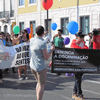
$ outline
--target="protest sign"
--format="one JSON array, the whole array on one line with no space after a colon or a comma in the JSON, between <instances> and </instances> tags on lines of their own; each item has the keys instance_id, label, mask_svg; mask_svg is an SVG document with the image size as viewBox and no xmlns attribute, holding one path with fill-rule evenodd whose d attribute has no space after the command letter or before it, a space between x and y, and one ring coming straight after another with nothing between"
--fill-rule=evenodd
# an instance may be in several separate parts
<instances>
[{"instance_id":1,"label":"protest sign","mask_svg":"<svg viewBox=\"0 0 100 100\"><path fill-rule=\"evenodd\" d=\"M0 44L0 69L11 68L12 67L16 67L20 66L27 65L30 63L30 54L29 43L24 43L10 47L7 47L3 45Z\"/></svg>"},{"instance_id":2,"label":"protest sign","mask_svg":"<svg viewBox=\"0 0 100 100\"><path fill-rule=\"evenodd\" d=\"M56 47L55 51L53 52L52 61L52 68L51 72L54 73L59 73L57 72L64 73L73 73L77 72L90 73L99 73L100 71L100 50L83 49L79 49L67 48L60 48Z\"/></svg>"}]
</instances>

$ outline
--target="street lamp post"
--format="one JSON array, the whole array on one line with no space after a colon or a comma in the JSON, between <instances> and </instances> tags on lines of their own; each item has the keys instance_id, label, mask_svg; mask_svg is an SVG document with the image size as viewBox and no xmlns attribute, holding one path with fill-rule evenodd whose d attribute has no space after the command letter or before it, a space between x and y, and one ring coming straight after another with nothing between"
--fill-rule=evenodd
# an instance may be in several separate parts
<instances>
[{"instance_id":1,"label":"street lamp post","mask_svg":"<svg viewBox=\"0 0 100 100\"><path fill-rule=\"evenodd\" d=\"M79 0L77 0L77 22L79 26Z\"/></svg>"},{"instance_id":2,"label":"street lamp post","mask_svg":"<svg viewBox=\"0 0 100 100\"><path fill-rule=\"evenodd\" d=\"M47 27L46 31L48 31L48 9L47 12L47 19L46 23Z\"/></svg>"},{"instance_id":3,"label":"street lamp post","mask_svg":"<svg viewBox=\"0 0 100 100\"><path fill-rule=\"evenodd\" d=\"M46 24L47 28L46 31L48 31L48 9L47 12L47 17ZM44 2L47 2L47 0L44 0Z\"/></svg>"}]
</instances>

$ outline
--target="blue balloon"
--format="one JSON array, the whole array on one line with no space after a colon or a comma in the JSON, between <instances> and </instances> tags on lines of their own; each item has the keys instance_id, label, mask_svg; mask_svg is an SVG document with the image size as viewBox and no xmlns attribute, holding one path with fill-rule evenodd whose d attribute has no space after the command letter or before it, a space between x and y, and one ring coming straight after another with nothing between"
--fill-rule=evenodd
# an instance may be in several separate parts
<instances>
[{"instance_id":1,"label":"blue balloon","mask_svg":"<svg viewBox=\"0 0 100 100\"><path fill-rule=\"evenodd\" d=\"M63 42L64 42L65 45L68 45L70 42L70 38L66 37Z\"/></svg>"},{"instance_id":2,"label":"blue balloon","mask_svg":"<svg viewBox=\"0 0 100 100\"><path fill-rule=\"evenodd\" d=\"M56 23L52 23L51 26L52 29L55 30L57 29L57 24Z\"/></svg>"},{"instance_id":3,"label":"blue balloon","mask_svg":"<svg viewBox=\"0 0 100 100\"><path fill-rule=\"evenodd\" d=\"M67 27L68 31L72 34L76 34L78 32L79 28L78 23L74 21L72 21L68 23Z\"/></svg>"}]
</instances>

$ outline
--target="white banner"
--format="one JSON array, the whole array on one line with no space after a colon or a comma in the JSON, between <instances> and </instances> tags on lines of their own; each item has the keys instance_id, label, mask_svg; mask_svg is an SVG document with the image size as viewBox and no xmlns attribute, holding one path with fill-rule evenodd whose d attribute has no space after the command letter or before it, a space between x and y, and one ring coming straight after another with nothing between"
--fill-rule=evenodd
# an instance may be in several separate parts
<instances>
[{"instance_id":1,"label":"white banner","mask_svg":"<svg viewBox=\"0 0 100 100\"><path fill-rule=\"evenodd\" d=\"M10 47L8 47L4 46L0 41L0 69L11 68L12 67L16 67L20 66L27 65L30 63L30 50L29 43L22 43L18 45Z\"/></svg>"}]
</instances>

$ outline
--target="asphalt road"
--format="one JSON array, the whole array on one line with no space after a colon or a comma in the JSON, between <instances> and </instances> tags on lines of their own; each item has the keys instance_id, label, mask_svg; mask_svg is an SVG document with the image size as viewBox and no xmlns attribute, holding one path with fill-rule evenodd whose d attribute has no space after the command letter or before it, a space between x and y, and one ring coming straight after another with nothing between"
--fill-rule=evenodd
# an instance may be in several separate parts
<instances>
[{"instance_id":1,"label":"asphalt road","mask_svg":"<svg viewBox=\"0 0 100 100\"><path fill-rule=\"evenodd\" d=\"M4 84L0 84L0 100L36 100L36 95L35 90L36 82L34 77L31 73L29 66L28 68L28 72L29 80L25 80L21 81L18 80L18 73L14 74L13 74L11 70L9 74L5 74L4 78L3 79ZM72 92L74 84L74 76L72 77L68 77L63 74L59 76L58 77L55 73L51 73L50 70L51 69L48 69L47 76L47 81L43 98L43 100L74 100L70 97L72 97ZM83 92L85 99L86 100L100 100L100 74L84 74L82 85ZM47 66L50 61L49 59L46 64L47 64ZM17 68L16 69L17 71Z\"/></svg>"}]
</instances>

